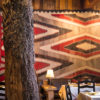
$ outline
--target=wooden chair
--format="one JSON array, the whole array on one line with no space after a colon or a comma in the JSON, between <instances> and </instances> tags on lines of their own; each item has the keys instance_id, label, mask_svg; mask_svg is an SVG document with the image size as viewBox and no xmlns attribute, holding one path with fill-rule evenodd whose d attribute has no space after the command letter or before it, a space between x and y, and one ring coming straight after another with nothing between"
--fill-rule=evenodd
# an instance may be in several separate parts
<instances>
[{"instance_id":1,"label":"wooden chair","mask_svg":"<svg viewBox=\"0 0 100 100\"><path fill-rule=\"evenodd\" d=\"M6 100L5 91L5 82L0 82L0 100Z\"/></svg>"},{"instance_id":2,"label":"wooden chair","mask_svg":"<svg viewBox=\"0 0 100 100\"><path fill-rule=\"evenodd\" d=\"M87 80L78 81L78 94L79 94L81 89L85 88L89 89L87 88L92 88L95 93L95 81L94 80L90 80L86 79ZM84 92L86 91L81 91Z\"/></svg>"},{"instance_id":3,"label":"wooden chair","mask_svg":"<svg viewBox=\"0 0 100 100\"><path fill-rule=\"evenodd\" d=\"M40 100L46 100L47 96L46 92L45 91L41 86L40 89Z\"/></svg>"},{"instance_id":4,"label":"wooden chair","mask_svg":"<svg viewBox=\"0 0 100 100\"><path fill-rule=\"evenodd\" d=\"M67 83L66 88L66 92L67 100L72 100L71 89L70 91L70 87Z\"/></svg>"},{"instance_id":5,"label":"wooden chair","mask_svg":"<svg viewBox=\"0 0 100 100\"><path fill-rule=\"evenodd\" d=\"M56 90L54 92L54 100L61 100L58 92L60 91Z\"/></svg>"},{"instance_id":6,"label":"wooden chair","mask_svg":"<svg viewBox=\"0 0 100 100\"><path fill-rule=\"evenodd\" d=\"M43 80L38 80L39 91L40 95L40 100L46 100L47 96L46 98L46 93L43 87L42 88L43 82Z\"/></svg>"}]
</instances>

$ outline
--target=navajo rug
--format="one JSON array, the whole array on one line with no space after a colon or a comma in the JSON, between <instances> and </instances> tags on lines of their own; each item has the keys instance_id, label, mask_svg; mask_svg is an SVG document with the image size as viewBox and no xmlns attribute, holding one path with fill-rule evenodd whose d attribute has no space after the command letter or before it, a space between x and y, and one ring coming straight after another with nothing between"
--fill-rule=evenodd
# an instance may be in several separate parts
<instances>
[{"instance_id":1,"label":"navajo rug","mask_svg":"<svg viewBox=\"0 0 100 100\"><path fill-rule=\"evenodd\" d=\"M44 79L46 74L47 69L52 68L54 71L55 77L58 78L74 78L81 75L92 75L98 77L100 77L100 13L88 11L83 12L67 11L62 12L58 11L35 11L33 12L34 14L33 18L34 20L34 35L35 33L34 41L35 49L34 47L35 53L35 68L39 78L42 79ZM1 51L0 55L1 57L0 72L1 78L0 80L4 79L3 72L4 74L4 49L2 39L2 34L3 30L2 23L2 16L0 16L0 34Z\"/></svg>"}]
</instances>

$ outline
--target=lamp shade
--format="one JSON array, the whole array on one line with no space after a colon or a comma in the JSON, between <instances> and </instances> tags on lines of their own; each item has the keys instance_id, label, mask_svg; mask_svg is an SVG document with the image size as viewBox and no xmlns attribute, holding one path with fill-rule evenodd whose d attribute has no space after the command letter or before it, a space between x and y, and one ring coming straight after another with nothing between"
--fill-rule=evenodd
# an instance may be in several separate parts
<instances>
[{"instance_id":1,"label":"lamp shade","mask_svg":"<svg viewBox=\"0 0 100 100\"><path fill-rule=\"evenodd\" d=\"M54 73L52 69L48 69L46 74L46 78L54 78Z\"/></svg>"}]
</instances>

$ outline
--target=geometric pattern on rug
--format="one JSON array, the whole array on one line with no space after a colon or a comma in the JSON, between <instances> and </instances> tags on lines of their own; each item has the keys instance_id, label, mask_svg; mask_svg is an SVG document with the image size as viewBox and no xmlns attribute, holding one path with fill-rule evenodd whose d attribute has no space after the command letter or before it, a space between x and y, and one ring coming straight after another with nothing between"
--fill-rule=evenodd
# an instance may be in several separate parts
<instances>
[{"instance_id":1,"label":"geometric pattern on rug","mask_svg":"<svg viewBox=\"0 0 100 100\"><path fill-rule=\"evenodd\" d=\"M36 11L34 11L34 25L47 31L43 33L42 32L41 37L37 37L40 35L35 35L35 48L36 58L39 57L41 58L39 59L44 59L48 60L48 59L53 61L53 64L57 63L58 62L59 64L61 59L62 60L65 62L62 62L60 66L51 68L54 70L55 76L57 78L69 78L66 76L69 76L75 73L79 73L75 75L80 75L79 70L84 70L84 74L95 75L95 76L97 75L91 72L93 71L99 75L97 76L100 76L99 72L100 74L100 65L99 61L100 57L100 36L99 31L100 31L99 27L100 23L100 16L98 13L86 12L66 12L68 11L62 12L46 12L40 11L42 12ZM41 78L45 78L46 71L39 73L39 77ZM92 73L87 72L86 70L92 71L90 72ZM55 60L55 59L60 59L56 62ZM72 76L71 78L75 77L77 76ZM52 31L48 31L51 29L52 29ZM70 63L67 65L65 64ZM47 67L44 68L48 69ZM47 34L45 33L48 32Z\"/></svg>"},{"instance_id":2,"label":"geometric pattern on rug","mask_svg":"<svg viewBox=\"0 0 100 100\"><path fill-rule=\"evenodd\" d=\"M100 54L100 40L98 40L94 38L86 36L85 36L78 38L74 39L74 42L73 40L67 41L64 42L57 45L55 45L51 47L52 49L64 52L74 54L72 55L77 55L85 57L90 57L91 56Z\"/></svg>"},{"instance_id":3,"label":"geometric pattern on rug","mask_svg":"<svg viewBox=\"0 0 100 100\"><path fill-rule=\"evenodd\" d=\"M5 55L3 41L3 28L2 19L3 21L2 17L2 13L0 11L0 81L4 81L5 77L4 75L5 71Z\"/></svg>"},{"instance_id":4,"label":"geometric pattern on rug","mask_svg":"<svg viewBox=\"0 0 100 100\"><path fill-rule=\"evenodd\" d=\"M69 75L64 77L65 78L70 79L68 80L73 79L70 81L75 82L77 83L78 81L78 79L83 79L81 78L85 76L92 77L94 79L96 79L98 81L100 77L100 72L92 71L94 70L84 69L85 70L81 70Z\"/></svg>"},{"instance_id":5,"label":"geometric pattern on rug","mask_svg":"<svg viewBox=\"0 0 100 100\"><path fill-rule=\"evenodd\" d=\"M91 14L93 15L87 13L85 14L86 13L82 14L84 13L78 14L79 13L75 14L52 14L52 16L58 17L58 18L67 20L80 24L85 25L85 26L90 24L99 22L100 20L100 15L95 15Z\"/></svg>"},{"instance_id":6,"label":"geometric pattern on rug","mask_svg":"<svg viewBox=\"0 0 100 100\"><path fill-rule=\"evenodd\" d=\"M48 56L46 55L47 56L41 55L36 54L36 62L40 62L40 61L48 66L43 65L42 67L44 68L38 70L37 72L38 76L45 75L47 70L47 69L51 69L51 68L55 71L56 71L70 65L72 65L72 62L66 61L68 60L63 60L53 57ZM34 67L40 67L38 65Z\"/></svg>"},{"instance_id":7,"label":"geometric pattern on rug","mask_svg":"<svg viewBox=\"0 0 100 100\"><path fill-rule=\"evenodd\" d=\"M67 11L61 12L57 11L55 12L51 11L47 12L47 11L43 12L45 11L38 12L40 11L35 11L33 12L34 16L33 18L34 20L34 35L35 33L34 40L35 62L34 66L39 79L44 79L46 75L46 71L51 68L54 70L55 78L73 78L86 74L92 75L98 77L100 77L100 13L91 12L83 12ZM2 15L0 15L0 81L4 80L5 62L5 57L3 41L3 34L2 36L3 30L2 19Z\"/></svg>"}]
</instances>

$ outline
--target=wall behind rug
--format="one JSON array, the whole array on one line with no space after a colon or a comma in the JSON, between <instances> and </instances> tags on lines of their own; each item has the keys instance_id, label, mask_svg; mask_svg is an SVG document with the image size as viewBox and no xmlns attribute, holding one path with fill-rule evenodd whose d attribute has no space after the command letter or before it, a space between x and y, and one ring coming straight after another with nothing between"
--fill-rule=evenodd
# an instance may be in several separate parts
<instances>
[{"instance_id":1,"label":"wall behind rug","mask_svg":"<svg viewBox=\"0 0 100 100\"><path fill-rule=\"evenodd\" d=\"M65 10L66 9L73 10L82 9L80 10L84 9L99 10L100 10L100 0L32 0L33 2L33 7L36 11L36 9L41 10L39 9L44 10Z\"/></svg>"}]
</instances>

